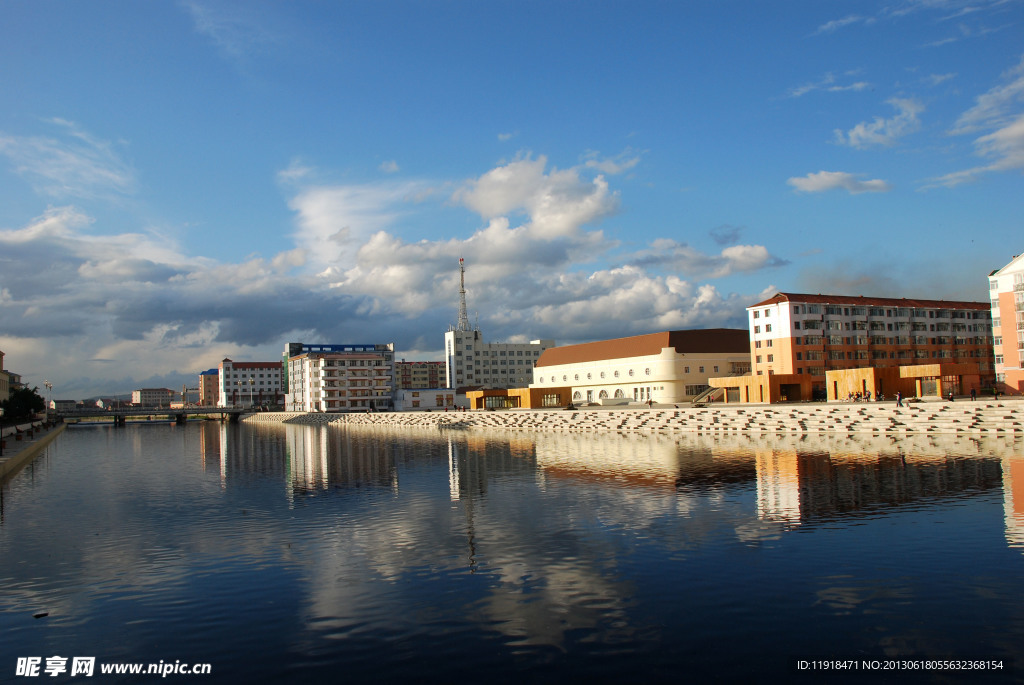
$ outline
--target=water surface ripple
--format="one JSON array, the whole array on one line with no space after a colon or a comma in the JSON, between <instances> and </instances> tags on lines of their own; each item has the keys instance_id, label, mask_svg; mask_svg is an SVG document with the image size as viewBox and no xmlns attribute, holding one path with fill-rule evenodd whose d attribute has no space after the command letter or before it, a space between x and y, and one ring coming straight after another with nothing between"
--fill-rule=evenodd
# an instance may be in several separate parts
<instances>
[{"instance_id":1,"label":"water surface ripple","mask_svg":"<svg viewBox=\"0 0 1024 685\"><path fill-rule=\"evenodd\" d=\"M70 427L30 466L0 487L0 680L13 677L18 656L95 656L98 662L210 662L213 671L201 681L268 683L300 677L311 682L624 682L691 679L820 681L821 675L795 671L796 658L983 658L1003 660L1004 670L983 674L981 682L1021 682L1014 663L1024 641L1024 450L1012 439L755 436L516 434L348 426L236 425L202 422L182 426ZM978 682L979 673L902 674L889 681Z\"/></svg>"}]
</instances>

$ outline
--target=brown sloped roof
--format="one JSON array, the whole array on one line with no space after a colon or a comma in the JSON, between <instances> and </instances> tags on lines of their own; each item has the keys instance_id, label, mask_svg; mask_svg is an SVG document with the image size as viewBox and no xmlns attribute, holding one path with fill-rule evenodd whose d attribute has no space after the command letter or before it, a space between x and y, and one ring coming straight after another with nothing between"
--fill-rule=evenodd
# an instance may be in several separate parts
<instances>
[{"instance_id":1,"label":"brown sloped roof","mask_svg":"<svg viewBox=\"0 0 1024 685\"><path fill-rule=\"evenodd\" d=\"M749 354L750 348L748 329L701 329L662 332L616 339L550 348L543 352L535 365L540 367L660 354L663 348L673 347L679 353L705 353L720 352L742 354Z\"/></svg>"},{"instance_id":2,"label":"brown sloped roof","mask_svg":"<svg viewBox=\"0 0 1024 685\"><path fill-rule=\"evenodd\" d=\"M932 300L905 298L892 298L834 295L789 293L778 293L772 297L751 306L747 309L787 302L860 306L884 306L921 308L986 310L991 308L991 304L987 302L979 302Z\"/></svg>"}]
</instances>

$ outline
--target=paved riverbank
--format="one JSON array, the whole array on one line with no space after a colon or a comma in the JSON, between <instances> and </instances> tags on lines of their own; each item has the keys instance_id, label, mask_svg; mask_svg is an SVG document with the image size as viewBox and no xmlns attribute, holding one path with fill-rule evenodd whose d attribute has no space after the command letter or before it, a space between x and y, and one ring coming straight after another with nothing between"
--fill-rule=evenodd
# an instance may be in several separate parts
<instances>
[{"instance_id":1,"label":"paved riverbank","mask_svg":"<svg viewBox=\"0 0 1024 685\"><path fill-rule=\"evenodd\" d=\"M670 431L705 433L868 433L891 435L933 433L1005 435L1024 435L1024 400L1014 398L995 401L936 401L916 402L901 408L892 403L817 403L786 405L745 405L677 408L663 407L624 409L589 408L574 410L522 410L455 412L394 412L338 414L312 414L285 412L257 414L243 418L246 422L316 424L335 423L471 430L494 429L537 431L633 432L640 431Z\"/></svg>"},{"instance_id":2,"label":"paved riverbank","mask_svg":"<svg viewBox=\"0 0 1024 685\"><path fill-rule=\"evenodd\" d=\"M38 456L53 439L65 429L65 423L47 427L40 421L5 427L2 432L4 443L3 452L0 458L0 479L5 479L18 471Z\"/></svg>"}]
</instances>

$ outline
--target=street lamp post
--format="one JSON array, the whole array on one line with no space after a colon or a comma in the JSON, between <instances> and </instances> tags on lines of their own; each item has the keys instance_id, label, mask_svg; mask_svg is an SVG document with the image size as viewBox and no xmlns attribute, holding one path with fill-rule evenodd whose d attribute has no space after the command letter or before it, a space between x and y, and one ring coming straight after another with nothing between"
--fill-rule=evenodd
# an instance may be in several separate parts
<instances>
[{"instance_id":1,"label":"street lamp post","mask_svg":"<svg viewBox=\"0 0 1024 685\"><path fill-rule=\"evenodd\" d=\"M249 408L251 409L253 405L253 397L255 381L255 376L251 375L249 379L250 395L250 403Z\"/></svg>"}]
</instances>

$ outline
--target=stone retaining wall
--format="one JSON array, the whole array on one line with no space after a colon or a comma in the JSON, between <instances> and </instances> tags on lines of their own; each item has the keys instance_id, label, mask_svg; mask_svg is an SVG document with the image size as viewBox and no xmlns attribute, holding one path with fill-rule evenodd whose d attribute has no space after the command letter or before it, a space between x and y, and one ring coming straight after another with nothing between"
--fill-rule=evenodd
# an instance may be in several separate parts
<instances>
[{"instance_id":1,"label":"stone retaining wall","mask_svg":"<svg viewBox=\"0 0 1024 685\"><path fill-rule=\"evenodd\" d=\"M653 431L715 433L868 433L894 435L917 433L951 433L999 435L1024 435L1024 401L1014 399L997 401L919 402L899 409L894 403L856 404L750 405L743 407L721 407L665 408L618 410L599 409L530 411L410 412L315 414L280 412L250 415L244 418L245 422L316 424L336 423L467 430L496 429L531 431L607 431L620 432Z\"/></svg>"}]
</instances>

